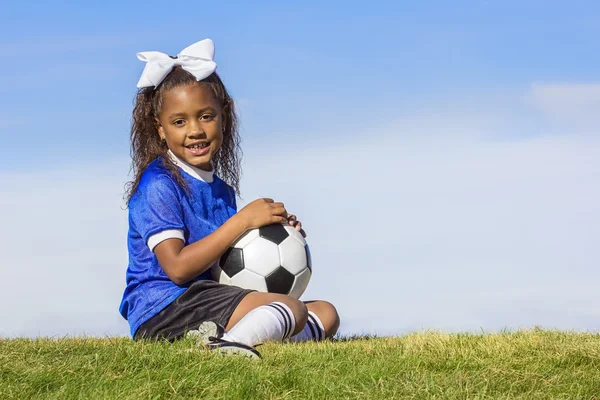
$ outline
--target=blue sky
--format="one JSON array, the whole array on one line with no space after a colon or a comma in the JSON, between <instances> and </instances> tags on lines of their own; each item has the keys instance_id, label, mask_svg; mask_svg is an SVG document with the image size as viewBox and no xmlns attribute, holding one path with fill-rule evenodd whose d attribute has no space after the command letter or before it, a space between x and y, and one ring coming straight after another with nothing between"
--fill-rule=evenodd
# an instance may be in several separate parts
<instances>
[{"instance_id":1,"label":"blue sky","mask_svg":"<svg viewBox=\"0 0 600 400\"><path fill-rule=\"evenodd\" d=\"M585 307L600 301L600 296L582 290L600 283L597 267L600 257L592 238L598 238L600 156L600 5L592 1L554 1L292 2L177 2L170 9L165 2L43 2L34 5L12 1L0 3L0 76L4 77L0 99L1 216L7 228L0 238L10 251L0 268L9 277L0 300L9 301L7 290L33 275L44 276L54 289L43 288L21 313L2 316L14 324L0 335L95 333L122 334L127 331L115 312L124 283L126 216L120 196L128 171L128 132L135 85L144 66L134 53L153 49L174 55L193 42L210 36L215 42L218 70L240 108L245 155L244 201L263 195L282 199L304 219L315 257L329 267L312 280L308 295L333 299L346 321L341 328L347 332L369 331L393 334L424 328L461 330L544 325L570 329L600 329L600 312ZM80 276L96 283L94 301L73 305ZM384 295L396 278L406 294L396 302L416 301L419 307L400 307ZM343 296L347 286L365 296L359 305ZM454 289L444 284L456 278ZM47 328L35 326L41 317Z\"/></svg>"},{"instance_id":2,"label":"blue sky","mask_svg":"<svg viewBox=\"0 0 600 400\"><path fill-rule=\"evenodd\" d=\"M484 91L506 91L534 81L588 81L597 76L600 53L598 16L600 7L593 2L482 2L421 2L411 5L401 2L311 2L282 6L275 2L258 2L258 6L245 2L218 2L207 8L204 2L178 2L177 9L166 9L164 2L132 2L72 3L42 2L37 6L8 1L0 6L1 75L9 78L4 85L1 107L7 130L19 129L20 135L6 134L9 143L0 150L3 159L17 159L32 153L18 142L21 137L33 138L44 151L36 156L40 161L61 162L50 154L69 147L72 157L103 159L106 152L125 153L127 121L141 64L135 57L136 51L156 49L173 54L200 38L209 37L215 39L220 72L236 98L250 99L252 114L242 119L245 127L263 137L280 137L287 132L318 135L347 131L357 125L356 114L367 115L370 122L380 120L393 113L399 115L438 101L475 96Z\"/></svg>"}]
</instances>

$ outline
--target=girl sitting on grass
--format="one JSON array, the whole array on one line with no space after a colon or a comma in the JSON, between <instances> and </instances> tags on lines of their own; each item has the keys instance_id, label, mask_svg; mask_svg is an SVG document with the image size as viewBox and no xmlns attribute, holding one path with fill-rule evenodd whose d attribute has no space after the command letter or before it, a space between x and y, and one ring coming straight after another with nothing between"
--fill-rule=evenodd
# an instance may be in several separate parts
<instances>
[{"instance_id":1,"label":"girl sitting on grass","mask_svg":"<svg viewBox=\"0 0 600 400\"><path fill-rule=\"evenodd\" d=\"M260 357L254 346L269 340L284 341L320 340L335 335L339 325L339 316L333 305L324 301L302 302L286 295L258 292L221 284L212 280L209 269L220 257L245 231L274 223L290 224L304 234L301 223L287 211L283 203L266 198L256 199L236 213L236 196L239 192L240 162L239 138L234 103L216 72L213 41L206 39L187 47L175 58L159 52L138 52L138 58L147 63L138 84L131 131L131 149L134 178L128 185L127 198L129 213L127 284L120 307L121 314L128 320L132 337L136 340L145 338L175 340L187 334L197 337L204 345L221 352Z\"/></svg>"}]
</instances>

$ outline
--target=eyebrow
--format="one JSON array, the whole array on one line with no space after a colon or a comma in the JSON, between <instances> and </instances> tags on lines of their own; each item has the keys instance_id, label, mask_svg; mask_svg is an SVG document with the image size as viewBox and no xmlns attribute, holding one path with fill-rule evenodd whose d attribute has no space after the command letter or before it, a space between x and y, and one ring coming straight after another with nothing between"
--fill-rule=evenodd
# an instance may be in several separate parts
<instances>
[{"instance_id":1,"label":"eyebrow","mask_svg":"<svg viewBox=\"0 0 600 400\"><path fill-rule=\"evenodd\" d=\"M172 119L178 117L184 117L187 115L184 113L175 113L168 116L168 119ZM213 107L209 106L207 106L197 111L200 113L207 111L209 111L216 112L216 111Z\"/></svg>"},{"instance_id":2,"label":"eyebrow","mask_svg":"<svg viewBox=\"0 0 600 400\"><path fill-rule=\"evenodd\" d=\"M169 119L173 119L173 118L185 116L185 114L181 113L174 113L176 114L172 114L167 117Z\"/></svg>"}]
</instances>

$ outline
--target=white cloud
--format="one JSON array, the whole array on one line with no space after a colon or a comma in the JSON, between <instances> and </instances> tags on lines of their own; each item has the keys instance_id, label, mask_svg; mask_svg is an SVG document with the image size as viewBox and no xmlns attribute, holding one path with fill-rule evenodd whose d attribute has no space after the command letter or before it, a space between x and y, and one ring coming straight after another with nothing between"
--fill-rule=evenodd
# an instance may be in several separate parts
<instances>
[{"instance_id":1,"label":"white cloud","mask_svg":"<svg viewBox=\"0 0 600 400\"><path fill-rule=\"evenodd\" d=\"M349 143L327 148L305 145L294 155L283 155L272 149L266 149L250 159L245 181L249 200L257 196L274 196L285 201L291 211L300 215L307 229L315 263L315 275L307 296L331 299L353 324L344 326L350 331L398 332L422 327L459 330L483 328L487 330L538 324L563 328L600 328L600 311L590 310L589 304L598 304L600 296L594 288L600 280L600 251L597 247L600 195L596 182L600 169L600 141L580 136L540 138L502 143L483 141L476 134L453 143L445 140L438 143L430 137L420 143L393 136L372 138L369 142Z\"/></svg>"},{"instance_id":2,"label":"white cloud","mask_svg":"<svg viewBox=\"0 0 600 400\"><path fill-rule=\"evenodd\" d=\"M581 83L577 84L573 83L551 84L536 83L531 85L530 99L534 105L544 112L547 117L557 122L568 123L571 127L592 129L596 134L600 129L600 83Z\"/></svg>"},{"instance_id":3,"label":"white cloud","mask_svg":"<svg viewBox=\"0 0 600 400\"><path fill-rule=\"evenodd\" d=\"M0 335L58 335L87 333L92 334L127 334L127 327L116 311L124 285L124 270L127 264L126 239L126 212L121 209L123 202L121 198L124 178L127 170L127 161L111 161L105 165L80 169L57 171L36 171L32 173L0 174L1 189L0 196L0 220L4 221L0 239L3 246L3 255L0 266L3 278L0 282L0 302L6 306L0 308L0 317L3 321Z\"/></svg>"},{"instance_id":4,"label":"white cloud","mask_svg":"<svg viewBox=\"0 0 600 400\"><path fill-rule=\"evenodd\" d=\"M424 328L451 330L492 330L540 325L565 329L600 330L600 311L591 306L599 303L600 253L596 240L600 235L600 190L596 182L600 172L600 137L565 129L564 134L511 140L487 133L494 128L493 109L484 118L469 112L403 119L386 128L355 135L340 143L325 135L322 140L265 143L246 139L242 205L257 197L268 196L285 201L289 210L299 215L306 228L315 263L314 276L305 297L330 299L341 311L343 332L393 334ZM128 169L128 160L113 160L93 168L75 171L37 171L30 173L0 175L0 218L4 226L0 237L4 252L0 265L0 302L8 306L0 308L1 335L127 334L128 328L117 311L124 285L127 221L121 196Z\"/></svg>"}]
</instances>

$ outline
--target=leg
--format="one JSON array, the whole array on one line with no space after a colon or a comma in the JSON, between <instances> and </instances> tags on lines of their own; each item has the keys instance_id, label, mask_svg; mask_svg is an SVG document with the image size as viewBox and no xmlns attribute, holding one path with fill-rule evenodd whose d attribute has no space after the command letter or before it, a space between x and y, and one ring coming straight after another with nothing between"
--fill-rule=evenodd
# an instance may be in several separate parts
<instances>
[{"instance_id":1,"label":"leg","mask_svg":"<svg viewBox=\"0 0 600 400\"><path fill-rule=\"evenodd\" d=\"M251 311L261 306L267 305L274 302L279 302L287 305L293 314L295 322L295 328L292 333L292 335L297 334L305 326L308 316L308 310L306 305L300 301L285 295L272 293L252 292L245 296L234 311L229 320L225 328L228 332Z\"/></svg>"},{"instance_id":2,"label":"leg","mask_svg":"<svg viewBox=\"0 0 600 400\"><path fill-rule=\"evenodd\" d=\"M220 332L214 322L202 324L198 330L198 335L206 338L210 341L212 336L231 342L237 342L249 346L255 346L269 340L284 341L303 329L308 317L308 309L304 303L285 295L253 292L246 295L240 302L232 314L224 330L221 326Z\"/></svg>"},{"instance_id":3,"label":"leg","mask_svg":"<svg viewBox=\"0 0 600 400\"><path fill-rule=\"evenodd\" d=\"M317 301L311 301L305 302L307 309L318 317L323 325L327 338L332 337L336 334L339 327L340 322L339 315L335 307L331 303L324 301L319 300Z\"/></svg>"},{"instance_id":4,"label":"leg","mask_svg":"<svg viewBox=\"0 0 600 400\"><path fill-rule=\"evenodd\" d=\"M324 340L325 338L329 338L335 335L339 326L339 316L336 309L331 303L322 301L305 302L308 310L308 320L302 331L289 339L293 341L299 342L312 340L317 341Z\"/></svg>"}]
</instances>

